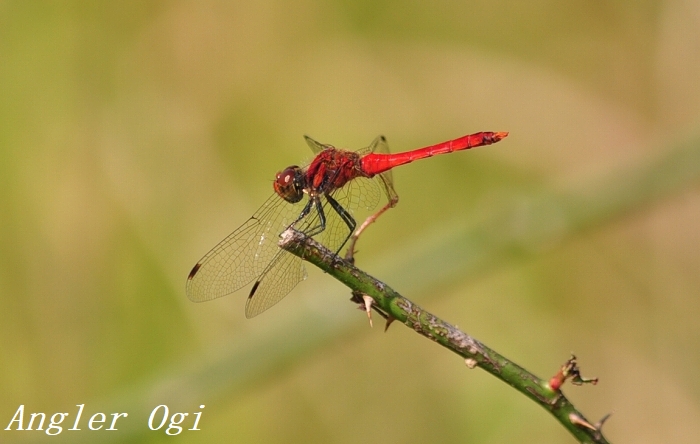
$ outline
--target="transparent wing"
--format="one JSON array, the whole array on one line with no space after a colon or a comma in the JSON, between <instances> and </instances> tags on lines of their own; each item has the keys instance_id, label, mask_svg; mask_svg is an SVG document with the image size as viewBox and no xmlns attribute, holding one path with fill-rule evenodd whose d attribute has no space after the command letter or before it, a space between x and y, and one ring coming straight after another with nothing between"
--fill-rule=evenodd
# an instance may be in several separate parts
<instances>
[{"instance_id":1,"label":"transparent wing","mask_svg":"<svg viewBox=\"0 0 700 444\"><path fill-rule=\"evenodd\" d=\"M278 246L279 234L298 217L305 203L291 204L274 194L256 211L253 216L211 250L195 265L187 279L186 291L189 299L195 302L207 301L227 295L248 284L265 272L269 272L274 258L277 263L276 256L282 252ZM293 273L288 278L292 280L298 279L292 284L292 288L302 278ZM289 253L284 254L293 257Z\"/></svg>"},{"instance_id":2,"label":"transparent wing","mask_svg":"<svg viewBox=\"0 0 700 444\"><path fill-rule=\"evenodd\" d=\"M276 236L274 245L277 253L271 258L267 267L260 272L255 285L255 291L249 297L246 303L245 315L248 319L258 315L273 306L286 296L300 281L306 279L306 272L301 259L279 248L277 244L278 236ZM324 197L321 197L321 205L326 218L326 226L325 230L313 237L325 246L333 251L337 252L345 242L350 233L347 225ZM294 225L295 229L303 233L309 233L321 225L320 215L316 209L312 208L309 214ZM292 218L288 223L279 229L279 233L286 228L296 219ZM296 218L301 213L302 208L297 205Z\"/></svg>"},{"instance_id":3,"label":"transparent wing","mask_svg":"<svg viewBox=\"0 0 700 444\"><path fill-rule=\"evenodd\" d=\"M385 194L392 207L398 202L398 195L394 189L392 172L389 170L379 174L379 180L381 183ZM374 152L382 154L389 154L390 152L387 139L382 135L376 137L369 147L364 149L367 153Z\"/></svg>"},{"instance_id":4,"label":"transparent wing","mask_svg":"<svg viewBox=\"0 0 700 444\"><path fill-rule=\"evenodd\" d=\"M261 278L256 282L257 287L255 293L247 299L245 310L245 314L247 318L252 318L270 308L282 299L302 280L306 279L306 273L302 259L283 250L278 247L278 253L269 264L267 268L261 273Z\"/></svg>"},{"instance_id":5,"label":"transparent wing","mask_svg":"<svg viewBox=\"0 0 700 444\"><path fill-rule=\"evenodd\" d=\"M323 150L326 149L331 148L335 148L331 145L327 144L323 144L315 140L309 136L308 135L304 135L304 137L309 147L310 147L314 154L317 154Z\"/></svg>"}]
</instances>

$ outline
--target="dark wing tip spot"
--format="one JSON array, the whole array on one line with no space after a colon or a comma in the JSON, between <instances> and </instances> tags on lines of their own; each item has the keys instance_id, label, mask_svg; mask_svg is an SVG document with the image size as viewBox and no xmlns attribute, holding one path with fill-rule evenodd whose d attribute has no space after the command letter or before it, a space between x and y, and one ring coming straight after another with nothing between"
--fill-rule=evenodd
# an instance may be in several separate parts
<instances>
[{"instance_id":1,"label":"dark wing tip spot","mask_svg":"<svg viewBox=\"0 0 700 444\"><path fill-rule=\"evenodd\" d=\"M201 267L202 264L201 263L197 263L193 268L190 273L188 277L188 280L194 279L193 278Z\"/></svg>"},{"instance_id":2,"label":"dark wing tip spot","mask_svg":"<svg viewBox=\"0 0 700 444\"><path fill-rule=\"evenodd\" d=\"M251 290L248 297L249 301L254 295L254 294L259 286L260 282L259 280L255 282L255 283L251 289Z\"/></svg>"}]
</instances>

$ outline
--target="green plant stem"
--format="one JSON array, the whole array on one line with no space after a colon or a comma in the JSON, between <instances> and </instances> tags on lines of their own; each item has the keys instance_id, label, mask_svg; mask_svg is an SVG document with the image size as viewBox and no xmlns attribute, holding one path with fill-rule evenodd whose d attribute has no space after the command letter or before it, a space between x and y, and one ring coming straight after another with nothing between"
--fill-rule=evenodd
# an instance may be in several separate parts
<instances>
[{"instance_id":1,"label":"green plant stem","mask_svg":"<svg viewBox=\"0 0 700 444\"><path fill-rule=\"evenodd\" d=\"M281 247L315 265L347 286L352 290L372 297L375 305L391 319L399 321L417 332L463 357L470 368L478 366L521 392L551 413L555 417L582 443L608 443L600 431L580 426L581 422L572 422L572 417L590 423L571 403L561 392L552 390L546 381L539 378L450 324L442 320L405 298L385 284L357 268L349 262L341 258L314 240L290 228L282 234Z\"/></svg>"}]
</instances>

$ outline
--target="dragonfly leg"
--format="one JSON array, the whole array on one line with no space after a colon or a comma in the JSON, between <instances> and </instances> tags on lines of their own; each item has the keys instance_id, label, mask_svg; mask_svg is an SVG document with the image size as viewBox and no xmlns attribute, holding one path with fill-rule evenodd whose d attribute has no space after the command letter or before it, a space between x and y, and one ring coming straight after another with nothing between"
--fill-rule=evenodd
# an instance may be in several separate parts
<instances>
[{"instance_id":1,"label":"dragonfly leg","mask_svg":"<svg viewBox=\"0 0 700 444\"><path fill-rule=\"evenodd\" d=\"M394 207L398 202L398 194L394 198L390 199L388 203L378 211L367 218L353 234L351 230L351 237L345 259L350 261L354 261L355 245L363 231L371 224L376 221L377 218L389 209Z\"/></svg>"},{"instance_id":2,"label":"dragonfly leg","mask_svg":"<svg viewBox=\"0 0 700 444\"><path fill-rule=\"evenodd\" d=\"M326 195L326 198L331 206L338 214L348 227L349 228L349 232L347 236L342 243L338 248L337 255L344 245L345 245L352 235L355 229L357 224L355 220L349 212L343 208L331 195Z\"/></svg>"},{"instance_id":3,"label":"dragonfly leg","mask_svg":"<svg viewBox=\"0 0 700 444\"><path fill-rule=\"evenodd\" d=\"M319 218L319 224L305 231L304 234L309 237L312 237L324 231L326 227L326 218L325 213L321 204L321 200L317 197L312 197L307 205L302 213L299 217L290 227L292 226L308 215L312 207L317 211Z\"/></svg>"},{"instance_id":4,"label":"dragonfly leg","mask_svg":"<svg viewBox=\"0 0 700 444\"><path fill-rule=\"evenodd\" d=\"M287 228L291 228L308 215L311 209L313 204L313 200L311 198L309 201L304 207L299 215Z\"/></svg>"},{"instance_id":5,"label":"dragonfly leg","mask_svg":"<svg viewBox=\"0 0 700 444\"><path fill-rule=\"evenodd\" d=\"M315 208L319 215L320 224L316 226L306 230L304 234L309 237L315 236L325 230L326 225L326 221L325 214L320 203L320 199L316 198L310 198L308 202L304 207L299 215L292 223L287 226L287 229L291 228L295 228L295 225L308 216L312 208Z\"/></svg>"}]
</instances>

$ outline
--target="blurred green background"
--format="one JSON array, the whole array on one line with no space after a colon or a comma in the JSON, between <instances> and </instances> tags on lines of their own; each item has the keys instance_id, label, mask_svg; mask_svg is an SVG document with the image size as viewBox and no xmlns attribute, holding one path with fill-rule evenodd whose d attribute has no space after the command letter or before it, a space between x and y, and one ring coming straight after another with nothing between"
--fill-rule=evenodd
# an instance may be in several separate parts
<instances>
[{"instance_id":1,"label":"blurred green background","mask_svg":"<svg viewBox=\"0 0 700 444\"><path fill-rule=\"evenodd\" d=\"M184 296L185 277L201 256L250 216L270 193L275 171L312 158L302 134L342 147L360 148L384 133L394 151L404 151L480 131L510 131L509 138L494 146L417 162L393 171L401 202L368 230L359 245L358 265L430 311L451 322L544 379L552 375L573 350L586 376L599 376L597 387L563 387L566 394L592 422L614 410L604 430L615 442L694 442L700 434L700 322L700 179L700 3L692 1L337 1L283 2L38 2L0 1L0 424L0 442L234 442L238 443L353 442L573 442L573 438L542 409L484 371L467 369L462 360L398 324L385 333L348 302L349 290L316 270L275 308L250 321L243 317L246 290L206 304L193 304ZM22 403L29 412L69 412L61 435L3 430ZM199 429L172 436L148 428L148 414L159 404L191 415L202 412ZM87 430L87 418L97 412L128 412L113 432ZM86 404L80 432L70 431L78 404Z\"/></svg>"}]
</instances>

